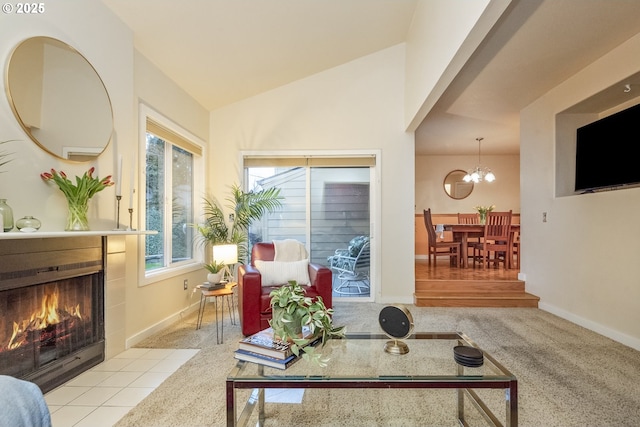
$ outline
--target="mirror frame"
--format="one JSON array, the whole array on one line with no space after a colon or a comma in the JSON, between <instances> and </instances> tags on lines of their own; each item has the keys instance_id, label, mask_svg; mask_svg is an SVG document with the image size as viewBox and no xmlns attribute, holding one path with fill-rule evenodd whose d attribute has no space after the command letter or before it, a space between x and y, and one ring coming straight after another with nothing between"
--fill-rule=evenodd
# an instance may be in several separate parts
<instances>
[{"instance_id":1,"label":"mirror frame","mask_svg":"<svg viewBox=\"0 0 640 427\"><path fill-rule=\"evenodd\" d=\"M94 67L83 55L74 48L61 40L44 36L37 36L23 40L15 46L9 57L5 71L5 88L7 97L13 113L21 127L33 142L46 152L60 159L76 162L94 161L108 146L114 136L114 123L113 108L106 86ZM59 71L58 75L63 76L66 87L74 90L60 90L58 94L43 90L45 75L45 45L60 49L65 54L71 55L78 61L65 61L63 57L60 63L69 64L69 68L62 69L52 66L50 70ZM46 122L46 116L42 118L42 105L45 100L51 100L49 111L56 111L57 116L48 122L59 124L59 129L42 129L28 122L32 121L39 125ZM77 63L80 74L73 74L73 78L68 79L72 63ZM89 120L81 118L84 112L90 114L95 113L97 119ZM66 99L67 95L74 92L79 96L74 99ZM99 141L88 145L82 141ZM57 89L65 86L51 85ZM37 55L30 55L33 49ZM29 108L30 103L37 108ZM63 129L72 129L71 133ZM39 47L42 52L39 58ZM30 111L33 116L30 120Z\"/></svg>"},{"instance_id":2,"label":"mirror frame","mask_svg":"<svg viewBox=\"0 0 640 427\"><path fill-rule=\"evenodd\" d=\"M466 171L457 169L450 172L446 175L443 181L443 189L446 194L451 198L455 200L461 200L466 198L470 196L473 191L474 187L474 183L472 182L466 183L462 179L467 173ZM463 189L465 194L458 197L458 193L451 194L449 190L448 191L448 186L454 185L459 184L464 185L465 188ZM459 178L455 179L457 175Z\"/></svg>"}]
</instances>

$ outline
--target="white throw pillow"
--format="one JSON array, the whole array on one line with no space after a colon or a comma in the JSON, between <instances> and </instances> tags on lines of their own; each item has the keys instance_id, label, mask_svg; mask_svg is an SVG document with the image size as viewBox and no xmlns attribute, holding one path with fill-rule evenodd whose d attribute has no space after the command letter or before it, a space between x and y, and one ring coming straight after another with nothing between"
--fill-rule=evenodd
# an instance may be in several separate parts
<instances>
[{"instance_id":1,"label":"white throw pillow","mask_svg":"<svg viewBox=\"0 0 640 427\"><path fill-rule=\"evenodd\" d=\"M289 262L256 260L254 263L257 269L260 271L262 279L262 286L270 286L287 284L289 280L294 280L301 284L308 285L310 282L308 270L309 260L305 258L304 260Z\"/></svg>"}]
</instances>

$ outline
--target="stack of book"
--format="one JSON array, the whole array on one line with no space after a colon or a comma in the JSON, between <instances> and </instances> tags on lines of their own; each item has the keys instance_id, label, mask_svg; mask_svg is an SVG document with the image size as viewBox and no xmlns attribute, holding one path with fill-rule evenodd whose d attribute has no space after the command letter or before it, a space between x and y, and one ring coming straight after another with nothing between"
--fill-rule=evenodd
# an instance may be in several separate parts
<instances>
[{"instance_id":1,"label":"stack of book","mask_svg":"<svg viewBox=\"0 0 640 427\"><path fill-rule=\"evenodd\" d=\"M283 370L299 359L293 354L289 343L275 339L273 328L267 328L243 339L239 343L239 348L235 351L234 358L260 364ZM303 336L308 337L311 335L308 326L303 329Z\"/></svg>"},{"instance_id":2,"label":"stack of book","mask_svg":"<svg viewBox=\"0 0 640 427\"><path fill-rule=\"evenodd\" d=\"M210 282L205 282L200 285L196 287L203 290L215 290L224 289L226 286L226 282L216 283L215 284Z\"/></svg>"}]
</instances>

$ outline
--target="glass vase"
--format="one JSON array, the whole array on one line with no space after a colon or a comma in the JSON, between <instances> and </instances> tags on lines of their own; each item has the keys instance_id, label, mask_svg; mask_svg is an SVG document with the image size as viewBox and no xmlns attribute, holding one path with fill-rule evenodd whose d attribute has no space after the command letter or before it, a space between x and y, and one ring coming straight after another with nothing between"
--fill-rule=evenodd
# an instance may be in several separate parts
<instances>
[{"instance_id":1,"label":"glass vase","mask_svg":"<svg viewBox=\"0 0 640 427\"><path fill-rule=\"evenodd\" d=\"M30 229L37 230L41 227L41 223L38 219L33 217L34 216L26 216L16 221L15 225L18 230L26 229Z\"/></svg>"},{"instance_id":2,"label":"glass vase","mask_svg":"<svg viewBox=\"0 0 640 427\"><path fill-rule=\"evenodd\" d=\"M13 212L11 207L6 203L6 199L0 199L0 214L2 221L3 232L8 232L12 230L14 226L13 217Z\"/></svg>"},{"instance_id":3,"label":"glass vase","mask_svg":"<svg viewBox=\"0 0 640 427\"><path fill-rule=\"evenodd\" d=\"M482 226L483 225L486 223L486 217L487 213L485 212L479 212L479 222Z\"/></svg>"},{"instance_id":4,"label":"glass vase","mask_svg":"<svg viewBox=\"0 0 640 427\"><path fill-rule=\"evenodd\" d=\"M88 203L76 203L68 202L68 213L66 226L64 231L86 231L90 230L87 215L88 207Z\"/></svg>"}]
</instances>

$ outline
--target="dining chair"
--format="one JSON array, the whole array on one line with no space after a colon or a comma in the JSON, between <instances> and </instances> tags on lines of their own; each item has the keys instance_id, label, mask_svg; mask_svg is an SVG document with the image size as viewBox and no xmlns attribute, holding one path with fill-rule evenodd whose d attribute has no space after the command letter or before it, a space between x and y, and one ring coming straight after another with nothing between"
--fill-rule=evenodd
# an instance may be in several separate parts
<instances>
[{"instance_id":1,"label":"dining chair","mask_svg":"<svg viewBox=\"0 0 640 427\"><path fill-rule=\"evenodd\" d=\"M479 213L458 213L458 224L479 224ZM475 248L481 241L481 237L469 237L467 240L467 259L474 258L474 252Z\"/></svg>"},{"instance_id":2,"label":"dining chair","mask_svg":"<svg viewBox=\"0 0 640 427\"><path fill-rule=\"evenodd\" d=\"M479 224L479 214L477 213L458 213L458 224Z\"/></svg>"},{"instance_id":3,"label":"dining chair","mask_svg":"<svg viewBox=\"0 0 640 427\"><path fill-rule=\"evenodd\" d=\"M504 269L509 269L509 263L507 257L512 255L510 244L510 239L512 215L512 210L505 212L488 212L484 228L484 233L482 242L476 245L474 251L474 267L476 259L482 259L483 268L488 267L490 260L497 266L499 262L504 262ZM493 252L493 258L490 257Z\"/></svg>"},{"instance_id":4,"label":"dining chair","mask_svg":"<svg viewBox=\"0 0 640 427\"><path fill-rule=\"evenodd\" d=\"M452 266L459 266L461 259L460 255L461 251L461 242L454 242L438 241L436 232L432 220L430 208L429 209L423 210L425 226L428 234L428 244L429 248L428 253L428 261L430 265L432 254L434 261L434 265L436 265L437 256L446 256L450 258L450 262Z\"/></svg>"},{"instance_id":5,"label":"dining chair","mask_svg":"<svg viewBox=\"0 0 640 427\"><path fill-rule=\"evenodd\" d=\"M518 269L520 265L520 233L518 230L518 232L512 234L512 256L515 260L514 265Z\"/></svg>"}]
</instances>

